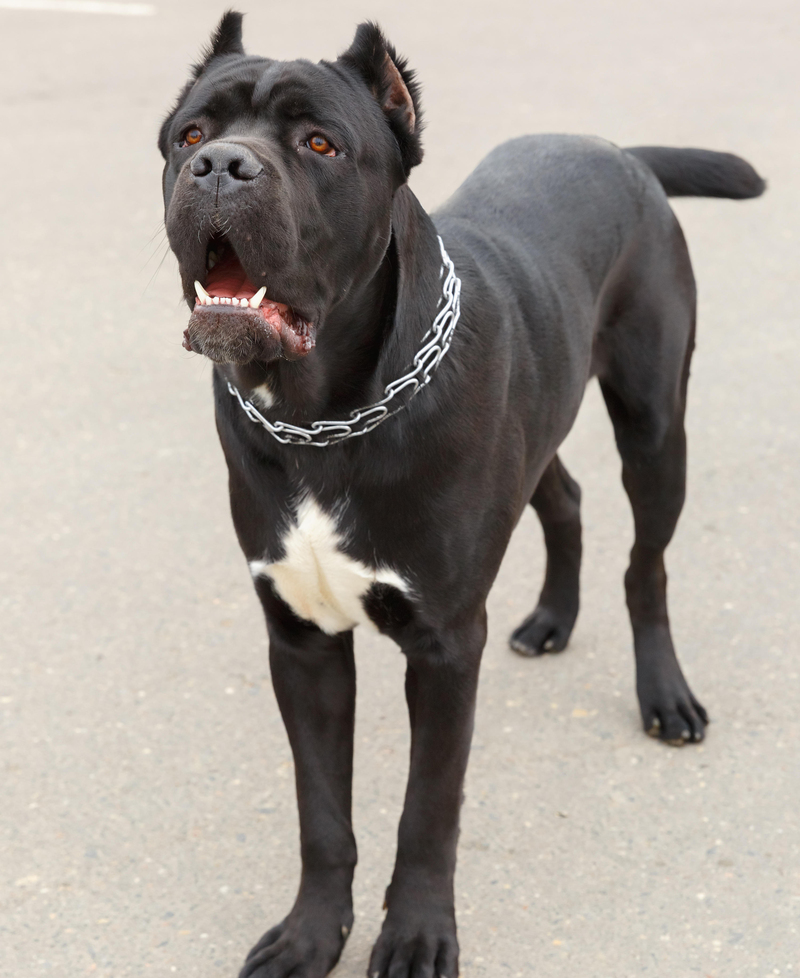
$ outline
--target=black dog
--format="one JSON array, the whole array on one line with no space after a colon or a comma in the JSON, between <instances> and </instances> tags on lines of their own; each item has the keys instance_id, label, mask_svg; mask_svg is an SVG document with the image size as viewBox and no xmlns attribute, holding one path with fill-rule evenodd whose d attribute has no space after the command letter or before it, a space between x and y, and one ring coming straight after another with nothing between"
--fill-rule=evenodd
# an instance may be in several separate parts
<instances>
[{"instance_id":1,"label":"black dog","mask_svg":"<svg viewBox=\"0 0 800 978\"><path fill-rule=\"evenodd\" d=\"M419 92L412 74L373 24L361 24L350 49L333 63L283 62L244 55L240 13L226 15L161 131L167 228L192 313L183 344L215 361L216 422L229 469L233 521L266 614L273 682L295 757L303 868L299 894L290 915L256 944L241 974L263 978L321 978L333 969L352 925L351 885L357 852L350 821L355 685L352 627L367 623L396 640L407 659L406 691L412 731L410 773L385 921L368 969L377 978L456 978L459 964L452 890L459 814L486 623L485 602L512 531L528 501L542 519L547 549L546 577L537 608L511 637L514 650L530 656L565 648L578 611L581 549L580 492L555 453L576 417L588 378L597 375L613 422L637 534L625 583L634 636L638 694L645 730L673 744L702 740L707 717L682 676L670 636L663 555L682 509L685 481L684 411L695 324L695 286L685 242L666 195L757 197L765 184L746 162L729 154L656 148L621 150L602 140L561 136L523 137L495 149L432 220L407 188L408 171L421 160Z\"/></svg>"}]
</instances>

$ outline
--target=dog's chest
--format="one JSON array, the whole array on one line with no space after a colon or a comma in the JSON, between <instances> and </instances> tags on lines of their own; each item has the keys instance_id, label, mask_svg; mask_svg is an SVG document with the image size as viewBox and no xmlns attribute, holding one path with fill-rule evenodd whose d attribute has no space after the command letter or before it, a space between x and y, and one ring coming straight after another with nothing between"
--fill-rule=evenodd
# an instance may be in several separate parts
<instances>
[{"instance_id":1,"label":"dog's chest","mask_svg":"<svg viewBox=\"0 0 800 978\"><path fill-rule=\"evenodd\" d=\"M408 595L409 587L402 577L391 569L371 567L347 555L343 549L343 538L336 520L322 509L313 497L307 495L299 505L293 522L283 536L282 543L284 556L277 561L257 560L249 562L252 576L265 576L270 578L277 593L300 618L314 623L326 633L333 634L350 629L360 623L375 627L365 610L363 600L374 583L388 584Z\"/></svg>"}]
</instances>

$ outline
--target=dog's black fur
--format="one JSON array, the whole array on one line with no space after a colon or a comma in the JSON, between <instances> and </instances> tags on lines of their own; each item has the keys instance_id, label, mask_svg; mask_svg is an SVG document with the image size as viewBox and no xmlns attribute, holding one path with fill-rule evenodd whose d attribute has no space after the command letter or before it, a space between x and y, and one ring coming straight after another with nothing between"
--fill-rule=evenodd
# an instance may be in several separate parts
<instances>
[{"instance_id":1,"label":"dog's black fur","mask_svg":"<svg viewBox=\"0 0 800 978\"><path fill-rule=\"evenodd\" d=\"M663 555L683 506L685 477L684 411L695 324L695 287L686 244L665 194L756 197L765 185L743 159L707 151L642 148L624 151L598 139L561 136L522 137L495 149L432 218L407 188L408 171L421 160L419 91L412 74L373 24L361 24L350 50L333 63L283 62L244 55L240 14L227 14L161 131L167 228L191 308L194 280L206 281L206 252L213 235L226 234L251 282L316 325L316 348L298 359L286 359L275 337L246 364L235 351L236 316L220 314L196 342L214 360L218 430L229 468L233 521L248 560L280 560L303 493L337 519L343 553L369 567L391 567L410 584L407 590L376 582L363 597L366 613L405 653L412 740L410 773L386 918L368 972L381 978L455 978L459 970L452 888L462 784L470 745L479 664L486 635L485 601L513 529L528 501L541 517L547 549L547 573L538 606L512 636L512 648L528 656L565 648L577 615L581 551L580 490L555 453L575 420L588 378L597 376L613 423L637 532L625 583L634 637L638 695L645 729L674 744L701 740L708 717L684 679L670 639ZM350 891L357 850L350 823L355 681L352 629L331 635L298 616L263 575L255 580L269 629L272 677L295 757L303 866L299 895L288 917L259 941L241 973L252 978L322 978L337 962L353 920ZM367 435L324 448L283 445L250 421L227 391L228 379L246 394L266 381L275 399L265 416L296 423L339 418L378 399L387 383L405 373L436 313L441 291L439 233L463 282L461 318L450 350L432 381L404 410ZM309 148L316 133L338 153L328 159ZM203 140L190 147L183 135L194 126Z\"/></svg>"}]
</instances>

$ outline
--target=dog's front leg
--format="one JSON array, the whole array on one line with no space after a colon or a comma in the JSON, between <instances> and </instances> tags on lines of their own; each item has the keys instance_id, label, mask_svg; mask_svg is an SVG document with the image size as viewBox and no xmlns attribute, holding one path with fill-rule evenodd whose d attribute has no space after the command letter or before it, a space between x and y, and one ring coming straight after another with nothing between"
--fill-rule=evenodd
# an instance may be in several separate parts
<instances>
[{"instance_id":1,"label":"dog's front leg","mask_svg":"<svg viewBox=\"0 0 800 978\"><path fill-rule=\"evenodd\" d=\"M460 807L472 732L480 659L486 636L485 611L468 624L443 635L428 636L403 650L407 657L406 689L411 725L411 753L408 787L398 835L398 848L394 874L386 895L387 912L382 931L373 951L368 972L370 978L458 978L458 959L453 888Z\"/></svg>"},{"instance_id":2,"label":"dog's front leg","mask_svg":"<svg viewBox=\"0 0 800 978\"><path fill-rule=\"evenodd\" d=\"M256 584L266 611L270 642L270 664L274 688L294 756L301 840L302 874L296 903L284 921L266 933L250 954L239 978L324 978L336 964L353 923L351 888L356 859L356 846L351 824L351 791L355 696L355 669L352 632L332 636L300 621L274 597L267 582Z\"/></svg>"}]
</instances>

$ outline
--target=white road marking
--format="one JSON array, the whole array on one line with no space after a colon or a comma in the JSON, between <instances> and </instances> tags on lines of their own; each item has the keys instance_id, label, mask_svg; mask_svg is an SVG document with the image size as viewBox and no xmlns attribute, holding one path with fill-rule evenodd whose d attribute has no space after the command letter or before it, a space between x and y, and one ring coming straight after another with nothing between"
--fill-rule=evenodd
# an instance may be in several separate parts
<instances>
[{"instance_id":1,"label":"white road marking","mask_svg":"<svg viewBox=\"0 0 800 978\"><path fill-rule=\"evenodd\" d=\"M155 5L138 3L111 2L111 0L0 0L0 9L98 14L104 14L128 16L153 16L156 11Z\"/></svg>"},{"instance_id":2,"label":"white road marking","mask_svg":"<svg viewBox=\"0 0 800 978\"><path fill-rule=\"evenodd\" d=\"M283 540L285 555L280 561L270 563L264 560L250 561L251 575L269 577L280 597L304 620L311 621L328 634L345 631L360 623L376 628L364 609L362 600L372 584L377 582L389 584L408 595L409 587L397 573L389 569L374 569L348 556L341 549L342 538L335 521L321 509L313 497L307 496L298 507L295 523L290 527Z\"/></svg>"}]
</instances>

